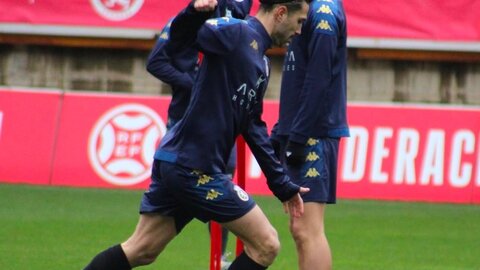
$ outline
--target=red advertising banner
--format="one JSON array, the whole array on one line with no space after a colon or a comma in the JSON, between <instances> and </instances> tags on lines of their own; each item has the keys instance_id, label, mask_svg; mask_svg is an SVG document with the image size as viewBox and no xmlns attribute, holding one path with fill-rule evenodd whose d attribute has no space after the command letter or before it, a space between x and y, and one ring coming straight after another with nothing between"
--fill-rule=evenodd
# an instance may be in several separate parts
<instances>
[{"instance_id":1,"label":"red advertising banner","mask_svg":"<svg viewBox=\"0 0 480 270\"><path fill-rule=\"evenodd\" d=\"M349 37L354 41L358 38L379 39L406 39L455 42L473 42L477 47L480 40L480 1L463 0L372 0L368 1L356 0L344 0L348 21ZM170 17L178 13L190 0L183 0L168 1L164 0L71 0L67 1L45 0L1 0L0 9L7 11L0 14L0 23L6 24L4 31L15 31L17 25L27 24L33 26L76 26L98 28L106 27L161 30ZM254 5L251 14L255 14L258 7L258 1L254 1ZM466 49L476 50L472 46ZM71 31L64 33L70 35Z\"/></svg>"},{"instance_id":2,"label":"red advertising banner","mask_svg":"<svg viewBox=\"0 0 480 270\"><path fill-rule=\"evenodd\" d=\"M339 157L338 184L338 194L339 198L368 199L469 203L480 203L480 108L470 109L455 107L407 106L357 105L349 104L349 120L351 127L351 137L342 140ZM259 166L250 152L247 152L247 180L246 189L253 194L271 194L267 187ZM264 118L270 128L275 123L278 113L278 102L265 104Z\"/></svg>"},{"instance_id":3,"label":"red advertising banner","mask_svg":"<svg viewBox=\"0 0 480 270\"><path fill-rule=\"evenodd\" d=\"M0 89L0 181L10 183L22 183L41 184L46 185L50 183L52 160L55 148L56 131L60 107L61 93L57 91L43 91L43 92L24 90L25 91L16 90Z\"/></svg>"},{"instance_id":4,"label":"red advertising banner","mask_svg":"<svg viewBox=\"0 0 480 270\"><path fill-rule=\"evenodd\" d=\"M127 95L110 95L86 93L61 93L54 91L19 91L0 89L0 182L85 187L120 188L144 189L148 186L154 151L164 135L169 98ZM351 137L342 140L339 156L338 179L338 198L468 203L480 203L480 108L432 106L359 104L350 104L348 109ZM252 153L246 150L246 190L252 194L270 195L265 179ZM264 118L270 130L277 119L279 102L267 101L264 107Z\"/></svg>"},{"instance_id":5,"label":"red advertising banner","mask_svg":"<svg viewBox=\"0 0 480 270\"><path fill-rule=\"evenodd\" d=\"M147 188L149 182L155 149L166 131L166 118L169 99L154 97L143 97L128 95L104 95L67 93L64 98L52 175L52 184L66 186Z\"/></svg>"},{"instance_id":6,"label":"red advertising banner","mask_svg":"<svg viewBox=\"0 0 480 270\"><path fill-rule=\"evenodd\" d=\"M189 0L177 0L173 1L159 0L71 0L67 1L49 0L1 0L1 9L9 12L2 12L0 16L0 22L21 23L28 23L34 25L52 25L75 26L118 27L126 28L161 29L168 20L186 6Z\"/></svg>"},{"instance_id":7,"label":"red advertising banner","mask_svg":"<svg viewBox=\"0 0 480 270\"><path fill-rule=\"evenodd\" d=\"M349 37L357 37L398 38L443 41L480 41L480 1L462 0L372 0L367 1L359 0L343 0L347 14Z\"/></svg>"},{"instance_id":8,"label":"red advertising banner","mask_svg":"<svg viewBox=\"0 0 480 270\"><path fill-rule=\"evenodd\" d=\"M357 198L432 201L437 202L442 201L464 203L479 201L480 187L480 109L473 109L419 106L374 106L370 105L350 105L349 110L349 119L351 126L351 137L344 141L339 170L339 196L346 198Z\"/></svg>"}]
</instances>

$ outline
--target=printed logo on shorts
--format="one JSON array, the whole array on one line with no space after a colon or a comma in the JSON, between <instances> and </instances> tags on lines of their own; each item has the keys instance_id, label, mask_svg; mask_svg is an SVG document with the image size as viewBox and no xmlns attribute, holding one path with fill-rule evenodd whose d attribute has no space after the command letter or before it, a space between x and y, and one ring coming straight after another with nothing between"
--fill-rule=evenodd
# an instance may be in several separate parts
<instances>
[{"instance_id":1,"label":"printed logo on shorts","mask_svg":"<svg viewBox=\"0 0 480 270\"><path fill-rule=\"evenodd\" d=\"M122 186L135 185L148 179L150 175L153 162L153 158L156 147L166 132L165 124L155 111L141 104L126 104L118 106L107 112L99 119L92 129L88 146L88 154L90 162L95 172L105 181L112 184Z\"/></svg>"},{"instance_id":2,"label":"printed logo on shorts","mask_svg":"<svg viewBox=\"0 0 480 270\"><path fill-rule=\"evenodd\" d=\"M310 178L314 178L320 176L319 172L314 168L309 168L305 175L305 177Z\"/></svg>"},{"instance_id":3,"label":"printed logo on shorts","mask_svg":"<svg viewBox=\"0 0 480 270\"><path fill-rule=\"evenodd\" d=\"M126 20L130 18L136 14L141 8L143 4L144 0L90 0L91 4L93 5L94 9L99 15L108 20L115 21L121 21Z\"/></svg>"},{"instance_id":4,"label":"printed logo on shorts","mask_svg":"<svg viewBox=\"0 0 480 270\"><path fill-rule=\"evenodd\" d=\"M236 192L239 198L243 201L248 201L249 199L249 195L240 187L236 185L235 184L234 189Z\"/></svg>"},{"instance_id":5,"label":"printed logo on shorts","mask_svg":"<svg viewBox=\"0 0 480 270\"><path fill-rule=\"evenodd\" d=\"M224 194L217 191L218 190L210 189L207 194L206 199L207 200L214 200L223 195Z\"/></svg>"}]
</instances>

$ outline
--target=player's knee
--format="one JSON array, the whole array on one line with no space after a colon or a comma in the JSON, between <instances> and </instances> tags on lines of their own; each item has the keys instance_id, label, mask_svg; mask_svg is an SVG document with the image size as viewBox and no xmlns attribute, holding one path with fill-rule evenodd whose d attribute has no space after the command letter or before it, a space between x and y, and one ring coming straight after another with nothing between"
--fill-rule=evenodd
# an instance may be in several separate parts
<instances>
[{"instance_id":1,"label":"player's knee","mask_svg":"<svg viewBox=\"0 0 480 270\"><path fill-rule=\"evenodd\" d=\"M258 251L258 257L259 263L260 263L264 265L270 265L274 260L278 254L280 249L280 241L279 241L277 232L272 228L271 232L261 241Z\"/></svg>"},{"instance_id":2,"label":"player's knee","mask_svg":"<svg viewBox=\"0 0 480 270\"><path fill-rule=\"evenodd\" d=\"M295 242L304 242L308 240L309 239L309 235L308 231L300 224L298 223L294 223L290 225L290 232Z\"/></svg>"}]
</instances>

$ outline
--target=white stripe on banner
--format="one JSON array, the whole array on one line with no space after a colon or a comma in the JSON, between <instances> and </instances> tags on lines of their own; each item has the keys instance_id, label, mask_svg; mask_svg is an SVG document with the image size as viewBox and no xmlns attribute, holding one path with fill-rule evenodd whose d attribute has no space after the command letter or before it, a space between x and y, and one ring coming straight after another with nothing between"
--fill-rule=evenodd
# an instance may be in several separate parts
<instances>
[{"instance_id":1,"label":"white stripe on banner","mask_svg":"<svg viewBox=\"0 0 480 270\"><path fill-rule=\"evenodd\" d=\"M347 43L348 47L353 48L387 49L417 50L446 51L469 52L480 52L480 42L466 41L452 41L430 40L413 39L375 38L367 38L349 37Z\"/></svg>"},{"instance_id":2,"label":"white stripe on banner","mask_svg":"<svg viewBox=\"0 0 480 270\"><path fill-rule=\"evenodd\" d=\"M137 29L131 28L109 27L101 27L93 26L95 27L83 26L69 26L47 25L37 25L18 23L0 23L0 33L19 34L26 34L58 36L77 37L92 37L115 38L142 39L153 39L158 31L151 29Z\"/></svg>"}]
</instances>

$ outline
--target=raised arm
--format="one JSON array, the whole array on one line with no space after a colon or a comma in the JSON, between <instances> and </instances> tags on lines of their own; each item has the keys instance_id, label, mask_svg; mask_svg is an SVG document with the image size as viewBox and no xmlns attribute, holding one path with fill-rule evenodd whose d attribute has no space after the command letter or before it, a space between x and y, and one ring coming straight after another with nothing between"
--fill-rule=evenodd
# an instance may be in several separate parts
<instances>
[{"instance_id":1,"label":"raised arm","mask_svg":"<svg viewBox=\"0 0 480 270\"><path fill-rule=\"evenodd\" d=\"M179 51L192 46L196 39L198 31L207 19L211 17L217 5L217 0L194 0L183 10L178 14L172 22L170 32L170 41L166 46L166 51L167 55L172 55Z\"/></svg>"},{"instance_id":2,"label":"raised arm","mask_svg":"<svg viewBox=\"0 0 480 270\"><path fill-rule=\"evenodd\" d=\"M182 70L175 66L170 56L168 56L165 49L165 45L169 42L170 32L170 28L171 20L161 32L159 37L147 60L146 68L148 72L158 79L168 84L177 88L186 89L191 89L193 85L193 78L191 74L186 70ZM196 56L192 54L192 59Z\"/></svg>"}]
</instances>

